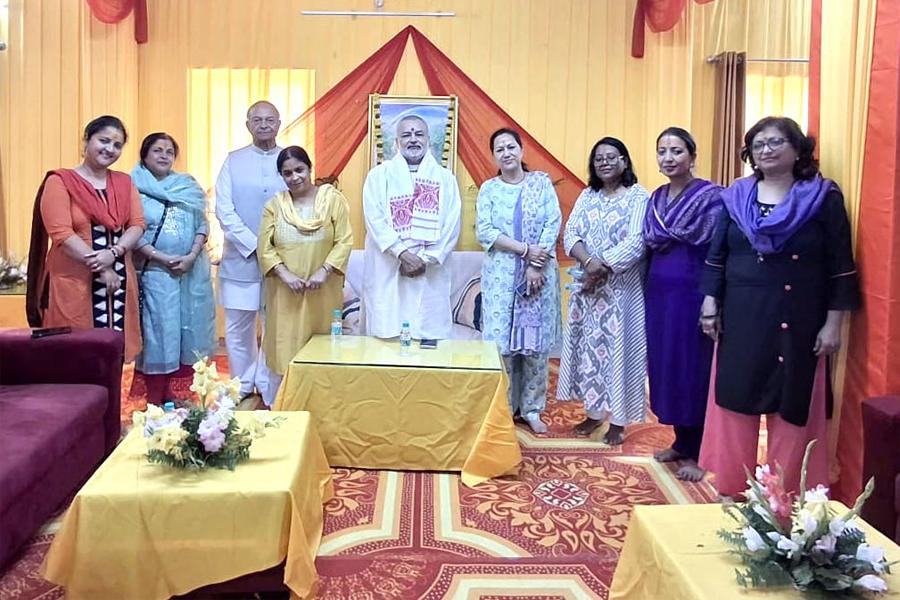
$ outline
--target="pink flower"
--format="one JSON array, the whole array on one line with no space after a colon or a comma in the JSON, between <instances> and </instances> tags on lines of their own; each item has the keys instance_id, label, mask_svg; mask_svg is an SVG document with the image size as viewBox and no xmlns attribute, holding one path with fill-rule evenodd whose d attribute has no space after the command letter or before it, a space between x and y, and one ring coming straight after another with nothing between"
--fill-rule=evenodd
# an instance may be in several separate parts
<instances>
[{"instance_id":1,"label":"pink flower","mask_svg":"<svg viewBox=\"0 0 900 600\"><path fill-rule=\"evenodd\" d=\"M220 419L218 419L215 413L211 413L201 421L198 427L198 438L207 452L213 453L217 452L221 449L225 442L224 427Z\"/></svg>"}]
</instances>

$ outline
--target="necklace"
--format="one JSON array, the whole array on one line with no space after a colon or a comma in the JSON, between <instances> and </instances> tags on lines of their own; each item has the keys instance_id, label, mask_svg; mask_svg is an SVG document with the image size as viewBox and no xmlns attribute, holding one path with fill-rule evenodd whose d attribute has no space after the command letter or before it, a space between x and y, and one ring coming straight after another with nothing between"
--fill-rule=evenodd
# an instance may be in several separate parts
<instances>
[{"instance_id":1,"label":"necklace","mask_svg":"<svg viewBox=\"0 0 900 600\"><path fill-rule=\"evenodd\" d=\"M523 172L521 177L516 181L509 181L503 178L503 176L501 173L501 180L505 183L509 184L510 185L517 185L523 182L527 174Z\"/></svg>"}]
</instances>

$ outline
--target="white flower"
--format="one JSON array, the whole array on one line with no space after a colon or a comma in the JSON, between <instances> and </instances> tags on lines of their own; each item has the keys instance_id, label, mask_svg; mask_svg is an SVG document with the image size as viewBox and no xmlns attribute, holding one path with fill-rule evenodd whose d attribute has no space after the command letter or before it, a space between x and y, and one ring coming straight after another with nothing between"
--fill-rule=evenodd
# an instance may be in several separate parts
<instances>
[{"instance_id":1,"label":"white flower","mask_svg":"<svg viewBox=\"0 0 900 600\"><path fill-rule=\"evenodd\" d=\"M146 421L146 412L136 411L132 415L132 423L133 427L141 429L143 428Z\"/></svg>"},{"instance_id":2,"label":"white flower","mask_svg":"<svg viewBox=\"0 0 900 600\"><path fill-rule=\"evenodd\" d=\"M887 583L881 578L874 575L868 574L854 581L853 586L863 588L869 591L878 592L883 592L887 591Z\"/></svg>"},{"instance_id":3,"label":"white flower","mask_svg":"<svg viewBox=\"0 0 900 600\"><path fill-rule=\"evenodd\" d=\"M165 415L165 413L163 409L157 405L153 404L149 404L145 412L148 419L157 419Z\"/></svg>"},{"instance_id":4,"label":"white flower","mask_svg":"<svg viewBox=\"0 0 900 600\"><path fill-rule=\"evenodd\" d=\"M788 559L792 558L793 554L800 549L800 538L795 533L790 539L777 532L770 532L767 535L771 541L776 542L776 546L779 550L783 551Z\"/></svg>"},{"instance_id":5,"label":"white flower","mask_svg":"<svg viewBox=\"0 0 900 600\"><path fill-rule=\"evenodd\" d=\"M837 517L831 521L829 525L829 530L832 535L839 536L846 530L856 530L858 529L855 518L851 518L851 520L845 523L840 517Z\"/></svg>"},{"instance_id":6,"label":"white flower","mask_svg":"<svg viewBox=\"0 0 900 600\"><path fill-rule=\"evenodd\" d=\"M827 503L829 500L828 496L829 488L820 484L816 488L806 491L804 495L804 501L807 503L812 503L816 504Z\"/></svg>"},{"instance_id":7,"label":"white flower","mask_svg":"<svg viewBox=\"0 0 900 600\"><path fill-rule=\"evenodd\" d=\"M757 552L767 548L767 545L757 531L751 527L745 527L742 531L747 548L752 552Z\"/></svg>"},{"instance_id":8,"label":"white flower","mask_svg":"<svg viewBox=\"0 0 900 600\"><path fill-rule=\"evenodd\" d=\"M800 539L804 540L816 531L819 525L818 520L812 512L805 508L800 510L795 519L793 525L793 531ZM798 533L802 531L802 536Z\"/></svg>"},{"instance_id":9,"label":"white flower","mask_svg":"<svg viewBox=\"0 0 900 600\"><path fill-rule=\"evenodd\" d=\"M835 535L827 534L817 540L815 544L814 548L819 551L828 554L833 554L835 550L836 539Z\"/></svg>"},{"instance_id":10,"label":"white flower","mask_svg":"<svg viewBox=\"0 0 900 600\"><path fill-rule=\"evenodd\" d=\"M755 470L755 477L757 481L762 481L763 478L771 474L770 468L768 464L766 464L761 466L757 466Z\"/></svg>"},{"instance_id":11,"label":"white flower","mask_svg":"<svg viewBox=\"0 0 900 600\"><path fill-rule=\"evenodd\" d=\"M885 554L882 548L869 546L867 543L862 543L857 547L856 559L865 562L869 562L878 573L882 573L884 569Z\"/></svg>"}]
</instances>

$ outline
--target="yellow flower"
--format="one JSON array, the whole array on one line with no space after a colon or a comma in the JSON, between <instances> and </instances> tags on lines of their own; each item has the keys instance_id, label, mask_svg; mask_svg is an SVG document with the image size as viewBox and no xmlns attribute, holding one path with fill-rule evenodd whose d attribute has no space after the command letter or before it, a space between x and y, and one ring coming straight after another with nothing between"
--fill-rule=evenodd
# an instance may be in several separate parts
<instances>
[{"instance_id":1,"label":"yellow flower","mask_svg":"<svg viewBox=\"0 0 900 600\"><path fill-rule=\"evenodd\" d=\"M195 362L192 366L193 369L196 374L201 374L206 372L208 365L208 357L204 357Z\"/></svg>"},{"instance_id":2,"label":"yellow flower","mask_svg":"<svg viewBox=\"0 0 900 600\"><path fill-rule=\"evenodd\" d=\"M217 367L215 362L210 361L207 366L207 377L211 380L215 380L218 378Z\"/></svg>"},{"instance_id":3,"label":"yellow flower","mask_svg":"<svg viewBox=\"0 0 900 600\"><path fill-rule=\"evenodd\" d=\"M223 384L223 385L228 395L233 401L238 402L240 399L240 391L241 383L239 377L235 377Z\"/></svg>"},{"instance_id":4,"label":"yellow flower","mask_svg":"<svg viewBox=\"0 0 900 600\"><path fill-rule=\"evenodd\" d=\"M146 418L150 419L154 419L161 418L165 414L163 409L159 406L154 404L149 404L145 412Z\"/></svg>"},{"instance_id":5,"label":"yellow flower","mask_svg":"<svg viewBox=\"0 0 900 600\"><path fill-rule=\"evenodd\" d=\"M134 428L143 429L146 421L146 412L136 411L132 415L132 422Z\"/></svg>"},{"instance_id":6,"label":"yellow flower","mask_svg":"<svg viewBox=\"0 0 900 600\"><path fill-rule=\"evenodd\" d=\"M181 445L188 436L188 432L179 426L174 424L156 429L147 441L148 450L159 450L163 452L180 458L182 454Z\"/></svg>"}]
</instances>

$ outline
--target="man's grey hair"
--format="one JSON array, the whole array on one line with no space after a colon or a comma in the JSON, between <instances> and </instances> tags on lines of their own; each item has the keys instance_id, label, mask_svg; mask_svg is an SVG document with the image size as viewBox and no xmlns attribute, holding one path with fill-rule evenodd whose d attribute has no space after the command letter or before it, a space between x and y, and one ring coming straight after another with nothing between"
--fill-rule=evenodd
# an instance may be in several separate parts
<instances>
[{"instance_id":1,"label":"man's grey hair","mask_svg":"<svg viewBox=\"0 0 900 600\"><path fill-rule=\"evenodd\" d=\"M280 120L280 114L278 110L275 105L268 101L264 100L254 102L248 109L247 112L247 120L249 120L253 111L257 108L263 106L268 106L272 108L272 109Z\"/></svg>"},{"instance_id":2,"label":"man's grey hair","mask_svg":"<svg viewBox=\"0 0 900 600\"><path fill-rule=\"evenodd\" d=\"M416 121L422 124L425 130L427 136L430 134L429 130L428 125L425 119L418 115L414 114L403 116L397 123L396 129L396 133L399 137L399 132L401 125L405 122L412 121Z\"/></svg>"}]
</instances>

